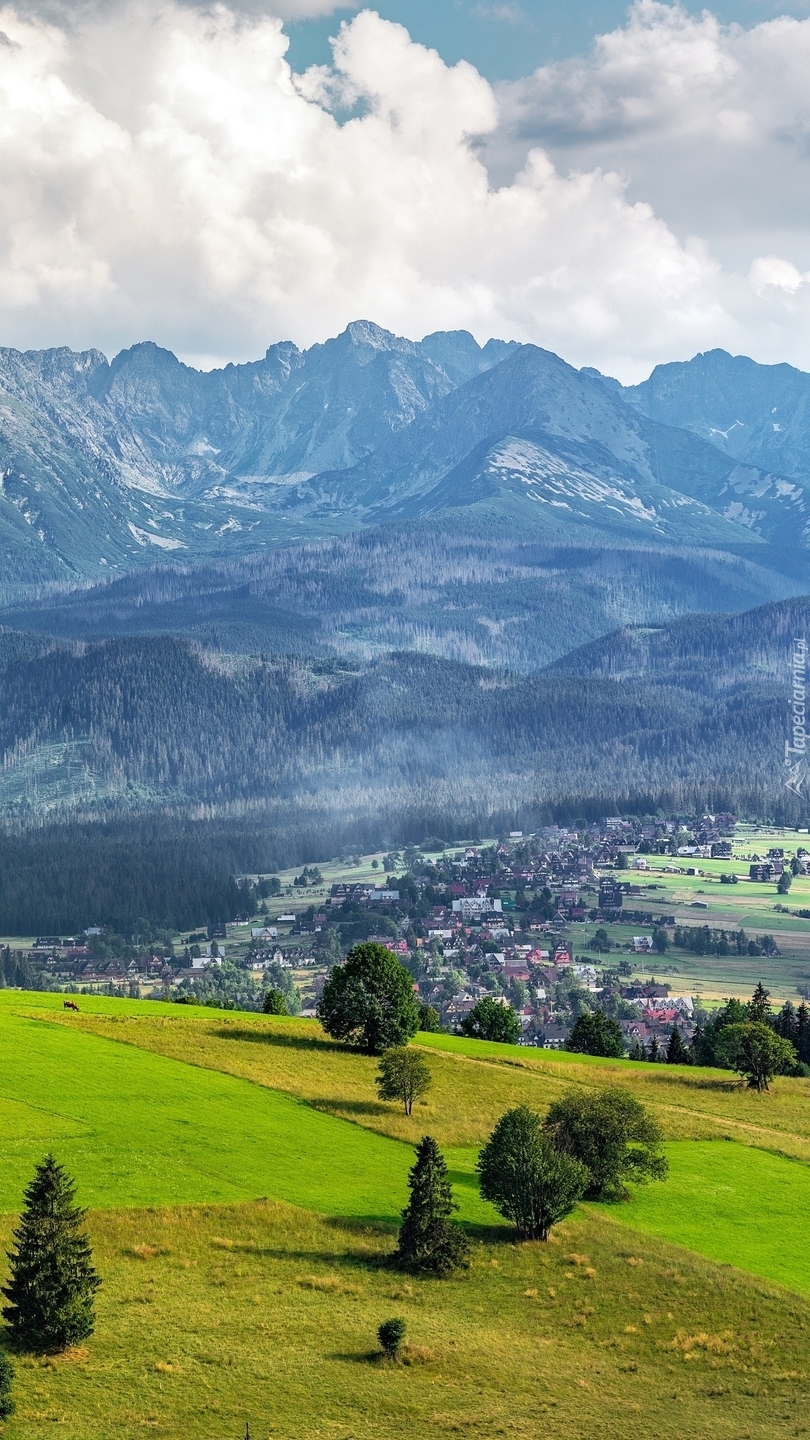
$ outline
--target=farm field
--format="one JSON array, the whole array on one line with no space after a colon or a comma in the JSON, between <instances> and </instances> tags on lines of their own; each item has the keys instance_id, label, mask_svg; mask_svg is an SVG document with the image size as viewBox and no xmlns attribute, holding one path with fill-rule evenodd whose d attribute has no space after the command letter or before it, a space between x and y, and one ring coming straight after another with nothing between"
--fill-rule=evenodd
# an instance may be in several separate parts
<instances>
[{"instance_id":1,"label":"farm field","mask_svg":"<svg viewBox=\"0 0 810 1440\"><path fill-rule=\"evenodd\" d=\"M241 1440L248 1421L253 1437L441 1435L602 1437L704 1435L724 1440L796 1434L807 1393L810 1274L806 1237L810 1189L810 1082L778 1080L769 1096L750 1095L716 1072L661 1070L439 1036L419 1036L434 1073L434 1088L411 1120L375 1098L375 1062L329 1043L315 1022L182 1009L156 1003L82 996L80 1015L64 1015L59 996L0 991L0 1244L4 1249L32 1166L50 1146L78 1179L103 1280L96 1336L67 1357L18 1360L18 1413L4 1429L10 1440L61 1433L73 1440L153 1434L202 1440ZM542 1110L565 1087L625 1084L655 1109L669 1137L670 1179L615 1207L582 1206L546 1245L514 1245L511 1231L478 1196L474 1172L478 1147L505 1108L523 1102ZM427 1129L440 1139L474 1247L472 1271L449 1282L403 1276L383 1263L392 1248L414 1142ZM412 1350L403 1366L374 1360L376 1326L393 1313L406 1318Z\"/></svg>"}]
</instances>

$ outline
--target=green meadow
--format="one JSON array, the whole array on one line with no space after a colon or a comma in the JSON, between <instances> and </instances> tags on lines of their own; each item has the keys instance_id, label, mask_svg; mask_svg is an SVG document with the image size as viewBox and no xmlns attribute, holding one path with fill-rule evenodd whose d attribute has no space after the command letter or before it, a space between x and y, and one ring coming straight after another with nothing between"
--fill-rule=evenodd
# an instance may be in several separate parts
<instances>
[{"instance_id":1,"label":"green meadow","mask_svg":"<svg viewBox=\"0 0 810 1440\"><path fill-rule=\"evenodd\" d=\"M434 1435L602 1437L703 1435L731 1439L804 1433L810 1308L810 1081L778 1080L768 1096L752 1095L718 1072L643 1067L437 1036L418 1036L433 1071L434 1087L410 1119L375 1097L376 1062L329 1042L316 1023L81 996L79 1015L64 1013L58 996L0 991L0 1244L5 1245L34 1163L51 1147L77 1178L102 1275L96 1334L86 1346L63 1357L18 1357L17 1414L4 1429L11 1440L61 1433L73 1440L154 1435L206 1440L278 1437ZM655 1110L666 1132L671 1177L617 1206L582 1206L546 1245L522 1245L477 1194L476 1152L500 1114L513 1103L544 1107L568 1086L626 1085ZM402 1275L388 1265L416 1139L429 1130L444 1147L463 1220L473 1240L473 1269L450 1282ZM401 1366L382 1362L375 1352L376 1327L392 1313L406 1318L410 1343Z\"/></svg>"}]
</instances>

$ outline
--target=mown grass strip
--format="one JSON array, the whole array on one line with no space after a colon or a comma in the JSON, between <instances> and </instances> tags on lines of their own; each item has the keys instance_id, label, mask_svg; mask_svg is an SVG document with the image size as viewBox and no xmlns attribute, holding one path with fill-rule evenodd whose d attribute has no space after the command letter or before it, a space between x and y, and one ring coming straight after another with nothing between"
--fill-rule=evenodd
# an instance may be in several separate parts
<instances>
[{"instance_id":1,"label":"mown grass strip","mask_svg":"<svg viewBox=\"0 0 810 1440\"><path fill-rule=\"evenodd\" d=\"M327 1214L395 1220L406 1197L406 1176L414 1154L411 1147L325 1114L288 1095L249 1082L63 1026L0 1012L0 1209L16 1209L35 1162L51 1146L77 1178L83 1203L96 1207L226 1201L270 1196ZM468 1187L464 1202L465 1218L487 1221L493 1214Z\"/></svg>"},{"instance_id":2,"label":"mown grass strip","mask_svg":"<svg viewBox=\"0 0 810 1440\"><path fill-rule=\"evenodd\" d=\"M794 1290L810 1294L810 1166L750 1147L720 1142L678 1142L667 1146L671 1172L666 1183L635 1188L631 1201L603 1208L624 1225L676 1242L710 1258L777 1281Z\"/></svg>"}]
</instances>

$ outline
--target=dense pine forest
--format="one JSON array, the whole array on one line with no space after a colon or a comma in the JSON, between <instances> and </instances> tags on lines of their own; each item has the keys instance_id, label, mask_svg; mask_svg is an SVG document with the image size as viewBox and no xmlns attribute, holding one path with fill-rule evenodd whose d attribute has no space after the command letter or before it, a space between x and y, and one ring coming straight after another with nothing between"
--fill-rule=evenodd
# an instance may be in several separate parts
<instances>
[{"instance_id":1,"label":"dense pine forest","mask_svg":"<svg viewBox=\"0 0 810 1440\"><path fill-rule=\"evenodd\" d=\"M14 659L6 668L0 712L1 794L7 815L23 821L50 812L75 817L172 808L182 813L279 815L380 815L394 832L400 815L429 806L446 816L513 812L541 804L607 799L624 807L642 794L676 805L691 802L746 808L770 801L784 734L784 699L777 685L753 682L707 694L641 679L629 682L550 675L523 677L407 652L370 662L273 658L232 660L165 636L56 647L35 658Z\"/></svg>"},{"instance_id":2,"label":"dense pine forest","mask_svg":"<svg viewBox=\"0 0 810 1440\"><path fill-rule=\"evenodd\" d=\"M619 544L552 545L534 537L530 525L506 525L495 517L477 521L461 513L373 529L324 542L277 549L205 566L165 566L90 588L50 594L0 613L0 624L10 630L88 640L128 634L183 634L214 650L227 652L347 656L364 659L399 650L414 650L468 663L500 666L522 673L532 673L624 625L661 624L700 612L737 612L790 596L804 589L804 557L797 557L797 579L790 577L789 555L753 542L743 555L689 547L630 548Z\"/></svg>"}]
</instances>

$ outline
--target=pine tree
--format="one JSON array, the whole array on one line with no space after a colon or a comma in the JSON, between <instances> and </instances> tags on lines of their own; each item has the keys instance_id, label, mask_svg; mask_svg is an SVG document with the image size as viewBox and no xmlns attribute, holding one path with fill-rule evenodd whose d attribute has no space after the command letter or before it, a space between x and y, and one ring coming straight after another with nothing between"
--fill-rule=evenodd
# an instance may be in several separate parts
<instances>
[{"instance_id":1,"label":"pine tree","mask_svg":"<svg viewBox=\"0 0 810 1440\"><path fill-rule=\"evenodd\" d=\"M0 1353L0 1419L4 1420L13 1414L16 1408L11 1392L15 1374L14 1367L7 1355Z\"/></svg>"},{"instance_id":2,"label":"pine tree","mask_svg":"<svg viewBox=\"0 0 810 1440\"><path fill-rule=\"evenodd\" d=\"M653 1032L646 1054L647 1060L652 1063L658 1063L661 1058L657 1035Z\"/></svg>"},{"instance_id":3,"label":"pine tree","mask_svg":"<svg viewBox=\"0 0 810 1440\"><path fill-rule=\"evenodd\" d=\"M805 1064L810 1063L810 1017L807 1006L803 1001L798 1008L796 1018L796 1044L799 1060Z\"/></svg>"},{"instance_id":4,"label":"pine tree","mask_svg":"<svg viewBox=\"0 0 810 1440\"><path fill-rule=\"evenodd\" d=\"M690 1056L683 1042L678 1025L674 1025L667 1049L666 1060L668 1064L675 1064L684 1065L690 1063Z\"/></svg>"},{"instance_id":5,"label":"pine tree","mask_svg":"<svg viewBox=\"0 0 810 1440\"><path fill-rule=\"evenodd\" d=\"M768 1023L771 1015L771 1007L769 999L769 993L760 980L757 985L750 1001L747 1006L747 1018L753 1023Z\"/></svg>"},{"instance_id":6,"label":"pine tree","mask_svg":"<svg viewBox=\"0 0 810 1440\"><path fill-rule=\"evenodd\" d=\"M396 1258L399 1263L444 1275L468 1265L469 1243L465 1234L452 1223L450 1217L458 1207L453 1199L445 1161L433 1136L424 1136L416 1148L416 1161L409 1174L410 1199L402 1215Z\"/></svg>"},{"instance_id":7,"label":"pine tree","mask_svg":"<svg viewBox=\"0 0 810 1440\"><path fill-rule=\"evenodd\" d=\"M2 1311L16 1339L33 1350L62 1350L87 1338L94 1330L94 1295L101 1282L93 1267L90 1240L80 1228L86 1212L74 1205L75 1184L51 1154L38 1167L25 1192L25 1202L18 1229L13 1232L15 1248L9 1252L10 1278L2 1293L10 1303Z\"/></svg>"}]
</instances>

